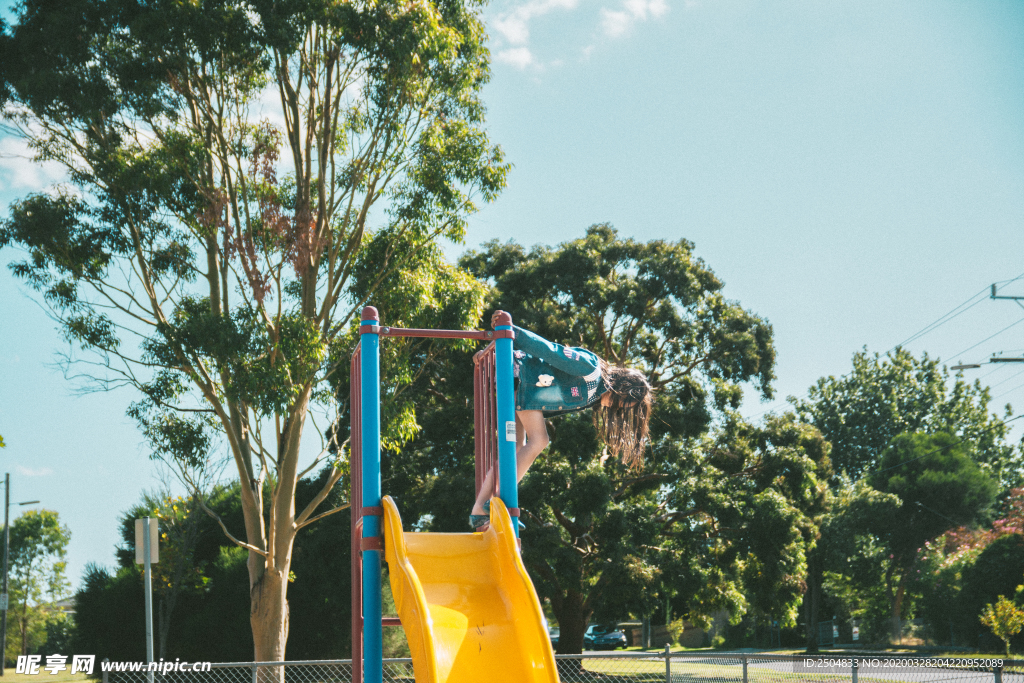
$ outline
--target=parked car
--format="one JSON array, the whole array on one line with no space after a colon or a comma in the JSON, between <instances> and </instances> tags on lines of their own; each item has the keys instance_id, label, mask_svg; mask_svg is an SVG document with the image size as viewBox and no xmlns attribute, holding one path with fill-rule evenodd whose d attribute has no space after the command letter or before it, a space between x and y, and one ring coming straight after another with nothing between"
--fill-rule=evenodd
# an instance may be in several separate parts
<instances>
[{"instance_id":1,"label":"parked car","mask_svg":"<svg viewBox=\"0 0 1024 683\"><path fill-rule=\"evenodd\" d=\"M549 627L548 632L549 638L553 648L557 646L559 641L560 629L557 627Z\"/></svg>"},{"instance_id":2,"label":"parked car","mask_svg":"<svg viewBox=\"0 0 1024 683\"><path fill-rule=\"evenodd\" d=\"M613 626L601 625L590 625L584 635L584 648L596 650L613 650L626 647L627 643L626 637L624 633Z\"/></svg>"}]
</instances>

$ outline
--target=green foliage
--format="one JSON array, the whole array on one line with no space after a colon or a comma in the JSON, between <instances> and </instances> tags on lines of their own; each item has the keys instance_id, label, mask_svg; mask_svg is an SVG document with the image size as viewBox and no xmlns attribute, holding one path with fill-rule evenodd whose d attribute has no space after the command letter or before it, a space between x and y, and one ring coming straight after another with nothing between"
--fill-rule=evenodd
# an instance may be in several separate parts
<instances>
[{"instance_id":1,"label":"green foliage","mask_svg":"<svg viewBox=\"0 0 1024 683\"><path fill-rule=\"evenodd\" d=\"M66 577L66 554L71 532L66 526L61 524L57 513L49 510L29 510L14 520L10 527L10 609L8 613L9 626L14 626L8 633L8 651L13 641L16 645L15 655L24 654L46 642L47 622L56 610L53 603L67 596L71 587Z\"/></svg>"},{"instance_id":2,"label":"green foliage","mask_svg":"<svg viewBox=\"0 0 1024 683\"><path fill-rule=\"evenodd\" d=\"M741 423L734 413L746 382L770 397L774 357L769 324L721 295L721 284L685 241L641 243L620 238L609 225L590 227L585 236L554 248L492 243L461 258L460 265L492 285L481 323L497 308L510 311L516 323L551 339L590 348L609 361L643 370L658 390L652 426L652 442L642 471L631 471L612 458L605 459L590 413L570 414L549 422L553 442L522 482L519 501L525 512L524 558L539 591L560 623L560 652L578 652L588 620L650 614L668 598L673 611L695 621L707 620L715 610L772 610L792 621L799 591L805 545L814 534L806 513L820 503L819 467L827 468L827 446L814 429L781 417L762 430ZM405 517L418 527L438 531L465 531L467 507L473 496L472 352L449 346L434 372L421 373L405 392L415 400L420 431L410 445L384 459L385 489L397 496Z\"/></svg>"},{"instance_id":3,"label":"green foliage","mask_svg":"<svg viewBox=\"0 0 1024 683\"><path fill-rule=\"evenodd\" d=\"M899 638L901 616L907 589L913 586L911 578L919 556L926 543L955 527L984 520L995 500L996 484L969 456L962 441L949 434L940 432L933 434L904 434L896 437L880 459L879 469L870 474L869 482L877 490L897 496L902 504L889 515L871 520L866 527L888 551L884 581L890 604L891 634L894 640Z\"/></svg>"},{"instance_id":4,"label":"green foliage","mask_svg":"<svg viewBox=\"0 0 1024 683\"><path fill-rule=\"evenodd\" d=\"M294 535L323 509L296 508L294 496L304 470L297 465L307 415L337 422L348 406L338 405L353 339L352 325L365 303L377 304L389 321L476 323L481 309L479 284L442 261L437 241L463 239L468 216L502 189L509 166L483 131L482 87L490 72L477 0L435 0L412 4L392 0L362 5L323 1L243 2L228 0L199 3L71 0L65 3L27 0L0 33L0 102L6 122L45 160L65 168L69 182L15 201L0 227L0 247L17 247L26 255L11 268L44 299L71 345L98 362L100 386L129 385L140 393L129 411L152 444L153 456L177 466L187 483L210 465L211 454L226 444L236 467L244 521L250 583L287 581ZM385 405L387 447L394 450L414 437L419 426L405 394L436 358L433 344L392 344L385 361L391 370L406 369ZM268 616L252 625L280 635L255 640L269 645L258 657L283 658L286 606L279 590L252 590L254 611ZM322 454L337 466L323 482L325 495L346 474L344 436L336 424ZM277 601L257 610L259 600Z\"/></svg>"},{"instance_id":5,"label":"green foliage","mask_svg":"<svg viewBox=\"0 0 1024 683\"><path fill-rule=\"evenodd\" d=\"M26 607L22 605L16 610L7 611L7 620L8 632L5 655L7 664L12 666L20 655L36 653L47 641L47 620L52 616L52 611L43 606L30 605Z\"/></svg>"},{"instance_id":6,"label":"green foliage","mask_svg":"<svg viewBox=\"0 0 1024 683\"><path fill-rule=\"evenodd\" d=\"M165 642L156 656L194 661L250 661L253 654L248 608L247 551L231 544L212 517L188 507L190 501L144 494L142 501L124 514L120 526L121 542L116 550L117 566L111 569L89 565L76 600L78 626L72 638L75 651L95 653L101 658L133 660L145 659L144 643L138 636L143 627L142 572L135 563L133 519L141 515L159 513L161 534L160 562L154 565L154 613L158 624L166 624ZM350 640L349 515L343 512L326 518L302 531L296 539L292 569L294 579L289 588L290 626L290 660L347 658ZM242 513L236 488L215 490L207 503L231 530L242 526ZM306 506L331 474L327 468L311 479L302 481L297 492L297 504ZM199 530L189 547L182 536L189 521ZM328 503L341 504L344 495L337 490Z\"/></svg>"},{"instance_id":7,"label":"green foliage","mask_svg":"<svg viewBox=\"0 0 1024 683\"><path fill-rule=\"evenodd\" d=\"M820 563L823 597L829 608L825 613L838 616L840 620L857 619L861 626L862 639L867 642L883 642L889 630L890 599L886 592L885 575L889 551L869 530L881 526L899 510L903 503L896 495L876 491L865 481L852 482L842 474L834 493L829 493L825 513L818 517L820 535L810 561Z\"/></svg>"},{"instance_id":8,"label":"green foliage","mask_svg":"<svg viewBox=\"0 0 1024 683\"><path fill-rule=\"evenodd\" d=\"M816 607L819 594L834 613L850 610L874 629L885 602L890 612L906 593L908 610L926 586L917 580L917 569L907 576L913 558L902 557L897 564L880 561L893 552L888 541L895 541L901 553L913 555L943 522L942 517L925 511L917 502L942 513L946 505L938 500L911 500L912 507L903 506L886 512L887 502L877 509L880 514L869 513L872 506L860 506L866 514L850 517L842 500L849 487L869 482L886 490L888 479L875 474L881 468L880 459L896 438L909 433L933 434L942 433L971 446L965 453L980 468L980 474L1007 486L1020 479L1021 451L1005 442L1009 429L1001 418L988 412L989 392L978 383L971 385L949 375L945 368L925 354L919 360L902 348L883 356L862 351L854 354L851 372L841 377L823 377L810 389L807 400L793 400L798 416L817 427L832 446L831 458L834 473L829 483L834 495L830 505L839 505L820 519L822 537L810 557L806 611L808 647L816 647ZM861 556L881 559L869 567L847 564L851 543L860 545L867 554ZM938 491L946 463L932 462L938 470L922 477L922 486L932 477ZM914 525L901 530L884 523L916 513ZM977 482L974 471L968 471L970 481ZM898 476L891 485L901 487ZM931 521L923 521L926 514L931 514ZM877 531L885 536L872 538ZM857 495L868 495L863 489Z\"/></svg>"},{"instance_id":9,"label":"green foliage","mask_svg":"<svg viewBox=\"0 0 1024 683\"><path fill-rule=\"evenodd\" d=\"M1024 628L1024 610L1018 607L1004 596L1000 595L995 605L989 604L985 606L980 619L982 623L990 628L996 636L1003 640L1006 648L1006 657L1010 658L1010 639Z\"/></svg>"},{"instance_id":10,"label":"green foliage","mask_svg":"<svg viewBox=\"0 0 1024 683\"><path fill-rule=\"evenodd\" d=\"M876 490L896 495L903 503L892 515L876 520L874 531L895 556L893 561L904 568L913 562L924 543L957 526L984 520L995 500L996 484L969 456L963 442L952 435L943 433L929 434L916 433L898 436L881 457L878 470L870 474L869 482Z\"/></svg>"},{"instance_id":11,"label":"green foliage","mask_svg":"<svg viewBox=\"0 0 1024 683\"><path fill-rule=\"evenodd\" d=\"M50 614L46 622L46 639L44 644L37 652L48 654L71 652L76 630L76 623L72 615L61 611L56 611Z\"/></svg>"},{"instance_id":12,"label":"green foliage","mask_svg":"<svg viewBox=\"0 0 1024 683\"><path fill-rule=\"evenodd\" d=\"M995 602L999 595L1011 595L1024 578L1024 534L1011 534L998 539L983 550L974 562L963 570L959 598L956 604L959 613L974 618L982 612L985 604ZM967 636L975 636L969 630Z\"/></svg>"},{"instance_id":13,"label":"green foliage","mask_svg":"<svg viewBox=\"0 0 1024 683\"><path fill-rule=\"evenodd\" d=\"M1004 486L1020 485L1020 452L1004 442L1009 430L998 416L988 413L989 391L977 382L970 386L959 377L951 378L945 368L925 354L919 360L901 347L884 356L863 351L854 354L852 372L841 377L820 378L809 390L807 400L793 400L798 415L818 428L833 446L832 461L836 475L844 471L855 481L872 470L893 439L902 434L946 432L972 444L974 459Z\"/></svg>"}]
</instances>

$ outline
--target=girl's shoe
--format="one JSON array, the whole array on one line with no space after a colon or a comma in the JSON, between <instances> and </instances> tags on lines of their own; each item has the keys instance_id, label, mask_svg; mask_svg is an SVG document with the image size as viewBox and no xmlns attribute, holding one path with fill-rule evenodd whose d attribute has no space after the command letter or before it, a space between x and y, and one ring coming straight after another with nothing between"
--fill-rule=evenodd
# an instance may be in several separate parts
<instances>
[{"instance_id":1,"label":"girl's shoe","mask_svg":"<svg viewBox=\"0 0 1024 683\"><path fill-rule=\"evenodd\" d=\"M486 528L489 524L490 502L489 500L484 503L483 507L486 514L482 515L470 515L470 525L476 530L484 530L480 527ZM526 528L525 524L522 521L517 519L519 531Z\"/></svg>"}]
</instances>

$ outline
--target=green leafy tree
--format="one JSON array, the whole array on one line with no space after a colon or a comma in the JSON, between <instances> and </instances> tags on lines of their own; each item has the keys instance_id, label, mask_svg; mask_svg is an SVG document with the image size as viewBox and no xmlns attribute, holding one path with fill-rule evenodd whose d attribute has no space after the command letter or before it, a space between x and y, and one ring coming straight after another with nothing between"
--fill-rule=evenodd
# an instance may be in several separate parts
<instances>
[{"instance_id":1,"label":"green leafy tree","mask_svg":"<svg viewBox=\"0 0 1024 683\"><path fill-rule=\"evenodd\" d=\"M1022 567L1024 567L1024 535L1016 533L1000 537L973 555L973 561L964 566L959 578L956 602L951 605L958 616L968 618L972 621L981 614L985 604L996 602L999 595L1011 595L1022 580ZM966 643L981 645L976 642L977 632L976 628L963 628L960 636Z\"/></svg>"},{"instance_id":2,"label":"green leafy tree","mask_svg":"<svg viewBox=\"0 0 1024 683\"><path fill-rule=\"evenodd\" d=\"M10 591L12 607L7 616L14 619L19 636L20 654L27 654L30 648L46 641L46 622L49 614L55 610L53 603L68 596L71 587L66 577L66 552L70 537L69 528L61 524L57 513L49 510L29 510L17 518L10 527Z\"/></svg>"},{"instance_id":3,"label":"green leafy tree","mask_svg":"<svg viewBox=\"0 0 1024 683\"><path fill-rule=\"evenodd\" d=\"M1019 608L1015 603L1004 596L1000 595L995 605L991 604L986 605L979 620L985 625L989 627L996 636L1003 640L1006 650L1006 657L1010 658L1010 639L1024 628L1024 609ZM1019 593L1022 587L1017 587Z\"/></svg>"},{"instance_id":4,"label":"green leafy tree","mask_svg":"<svg viewBox=\"0 0 1024 683\"><path fill-rule=\"evenodd\" d=\"M989 412L990 392L978 382L969 385L959 377L951 378L944 366L924 353L920 360L904 349L898 348L884 356L863 351L854 354L851 373L838 378L831 376L819 379L808 391L808 398L801 400L791 399L800 418L817 427L833 446L831 457L836 477L844 471L855 481L871 472L894 438L904 433L919 432L948 432L972 443L976 461L1004 487L1020 485L1020 452L1006 443L1009 428L998 416Z\"/></svg>"},{"instance_id":5,"label":"green leafy tree","mask_svg":"<svg viewBox=\"0 0 1024 683\"><path fill-rule=\"evenodd\" d=\"M5 118L44 160L63 164L69 182L16 202L0 228L0 246L15 245L28 255L12 267L46 301L69 341L83 349L101 385L132 385L141 397L130 410L160 457L192 467L210 457L211 449L226 447L236 468L242 515L241 525L223 529L246 552L252 635L256 660L284 660L289 624L287 595L296 533L323 515L342 509L322 507L344 472L345 449L321 444L321 456L337 463L321 489L304 507L296 507L297 482L319 465L300 466L300 448L312 413L334 421L339 368L346 365L352 339L349 328L364 303L374 303L379 286L415 260L428 275L437 264L435 241L462 239L468 215L502 188L508 166L483 131L480 89L488 77L488 55L477 3L458 0L348 4L325 0L246 3L228 0L201 3L73 0L61 3L27 0L0 40ZM415 424L397 424L398 440L415 432Z\"/></svg>"},{"instance_id":6,"label":"green leafy tree","mask_svg":"<svg viewBox=\"0 0 1024 683\"><path fill-rule=\"evenodd\" d=\"M208 517L201 508L198 495L174 497L167 493L145 494L141 503L130 508L121 518L121 532L123 547L119 552L122 566L131 567L135 562L135 520L147 517L156 518L159 530L159 562L151 566L156 612L157 657L164 658L168 656L167 645L170 626L179 598L183 591L200 591L210 578L205 574L206 562L195 557L202 532L216 531L204 523ZM142 565L135 565L138 570L142 572Z\"/></svg>"},{"instance_id":7,"label":"green leafy tree","mask_svg":"<svg viewBox=\"0 0 1024 683\"><path fill-rule=\"evenodd\" d=\"M817 580L808 582L804 606L806 623L816 625L817 617L810 617L811 612L818 613L827 599L830 613L842 619L858 619L864 640L885 639L889 630L889 611L883 581L888 550L871 531L889 520L903 504L898 496L877 491L864 480L853 482L842 475L834 492L828 492L823 514L816 518L821 536L808 556L809 576L816 576ZM809 635L817 635L815 627Z\"/></svg>"},{"instance_id":8,"label":"green leafy tree","mask_svg":"<svg viewBox=\"0 0 1024 683\"><path fill-rule=\"evenodd\" d=\"M961 440L952 435L940 432L933 434L906 434L896 437L880 459L879 468L870 474L868 481L875 490L896 495L903 503L888 518L876 520L873 531L889 550L890 558L885 571L884 583L891 607L891 638L899 639L903 601L909 573L916 564L919 554L925 543L956 527L982 520L994 502L997 486L990 476L972 460Z\"/></svg>"},{"instance_id":9,"label":"green leafy tree","mask_svg":"<svg viewBox=\"0 0 1024 683\"><path fill-rule=\"evenodd\" d=\"M959 436L973 445L971 454L983 469L1005 486L1018 481L1021 471L1021 451L1006 443L1008 428L1003 420L988 411L989 392L977 382L971 385L958 378L951 378L945 368L925 354L919 359L904 349L899 348L883 356L862 351L854 354L850 373L840 377L829 376L819 379L810 389L805 400L790 399L801 419L815 426L832 445L831 457L833 474L830 485L836 501L843 496L843 491L875 469L879 459L895 437L907 432L945 432ZM848 575L848 564L832 562L838 556L827 549L832 546L843 546L848 541L832 537L833 524L823 519L820 524L822 536L809 556L805 608L805 626L808 650L817 650L817 625L825 573ZM875 577L865 577L844 581L847 586L876 586ZM843 519L844 513L841 506L828 516L834 520ZM861 527L856 535L864 542L863 533L870 533Z\"/></svg>"},{"instance_id":10,"label":"green leafy tree","mask_svg":"<svg viewBox=\"0 0 1024 683\"><path fill-rule=\"evenodd\" d=\"M167 601L170 581L179 580L174 610L162 609L167 628L163 658L196 661L239 661L251 656L247 607L249 598L245 580L247 553L229 541L213 518L201 513L191 518L199 528L191 552L175 546L177 531L169 516L183 514L180 500L157 495L144 495L138 504L126 512L119 524L120 541L115 550L117 565L111 568L89 566L76 596L77 627L73 645L75 651L92 653L115 660L137 660L145 656L142 639L136 636L143 629L142 575L135 561L133 520L140 514L159 512L168 504L180 509L161 518L161 560L154 568L154 612L161 617L160 601ZM333 515L303 530L296 540L289 593L291 640L289 659L340 659L349 656L350 564L348 515ZM212 489L206 502L229 527L242 523L242 512L236 484ZM301 480L297 487L297 503L304 506L317 494L333 471L327 466L314 477ZM192 568L181 576L173 569L175 555L188 556ZM343 504L344 494L337 486L328 502L333 505Z\"/></svg>"},{"instance_id":11,"label":"green leafy tree","mask_svg":"<svg viewBox=\"0 0 1024 683\"><path fill-rule=\"evenodd\" d=\"M737 425L746 445L741 453L727 453L728 438L718 442L708 436L713 424L735 420L731 413L740 403L745 382L770 397L774 355L769 324L722 296L722 284L685 242L622 240L609 225L596 225L582 237L554 248L492 243L465 256L459 264L494 287L488 308L510 311L516 323L552 339L592 349L609 362L644 370L658 391L645 469L633 472L612 458L602 458L602 449L589 414L570 415L551 422L552 444L523 482L519 501L526 512L523 554L542 596L549 601L561 628L559 652L579 652L589 618L619 617L628 612L648 614L668 596L696 618L724 606L744 610L743 583L746 579L764 610L789 609L799 591L805 518L789 497L791 485L803 495L814 486L815 458L822 459L824 445L815 433L783 420L763 432ZM418 526L438 530L461 530L473 495L470 361L468 354L451 358L450 372L426 377L419 397L421 431L409 447L385 463L384 479ZM732 506L732 495L742 496L744 504Z\"/></svg>"},{"instance_id":12,"label":"green leafy tree","mask_svg":"<svg viewBox=\"0 0 1024 683\"><path fill-rule=\"evenodd\" d=\"M709 541L714 549L704 560L711 568L732 570L737 590L744 596L746 611L757 621L778 620L783 627L793 627L797 623L807 567L807 553L818 536L817 523L827 499L827 480L830 474L829 447L817 430L789 414L769 417L760 428L740 423L726 424L703 449L706 458L694 471L698 476L683 477L672 489L667 502L678 511L675 527L664 531L675 542L677 558L695 557ZM706 625L713 601L707 587L700 586L701 574L690 575L697 583L684 592L679 608ZM688 529L680 523L688 519Z\"/></svg>"}]
</instances>

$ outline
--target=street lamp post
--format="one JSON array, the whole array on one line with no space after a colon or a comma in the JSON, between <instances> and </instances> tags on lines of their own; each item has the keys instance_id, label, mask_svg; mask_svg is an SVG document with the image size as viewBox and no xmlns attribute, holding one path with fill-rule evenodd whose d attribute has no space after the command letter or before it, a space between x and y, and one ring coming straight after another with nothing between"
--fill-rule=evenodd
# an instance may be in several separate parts
<instances>
[{"instance_id":1,"label":"street lamp post","mask_svg":"<svg viewBox=\"0 0 1024 683\"><path fill-rule=\"evenodd\" d=\"M8 589L9 536L9 489L10 475L5 473L5 510L4 533L4 548L2 590L0 593L0 676L3 676L6 658L6 645L7 615L9 598Z\"/></svg>"},{"instance_id":2,"label":"street lamp post","mask_svg":"<svg viewBox=\"0 0 1024 683\"><path fill-rule=\"evenodd\" d=\"M10 474L5 473L5 497L4 546L2 588L0 592L0 677L4 676L6 655L7 612L9 605L8 580L9 554L9 512L10 498L9 494ZM18 503L20 505L39 504L39 500Z\"/></svg>"}]
</instances>

